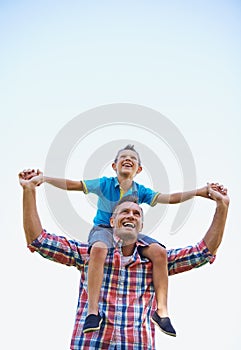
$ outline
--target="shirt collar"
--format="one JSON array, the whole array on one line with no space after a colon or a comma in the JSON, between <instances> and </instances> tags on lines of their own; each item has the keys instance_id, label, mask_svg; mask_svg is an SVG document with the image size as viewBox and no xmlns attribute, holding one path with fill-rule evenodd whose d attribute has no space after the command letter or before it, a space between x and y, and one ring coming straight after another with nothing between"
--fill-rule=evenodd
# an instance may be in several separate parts
<instances>
[{"instance_id":1,"label":"shirt collar","mask_svg":"<svg viewBox=\"0 0 241 350\"><path fill-rule=\"evenodd\" d=\"M132 185L132 193L137 192L137 187L135 182L133 180ZM116 187L120 186L119 182L117 177L114 177L114 185L115 189Z\"/></svg>"},{"instance_id":2,"label":"shirt collar","mask_svg":"<svg viewBox=\"0 0 241 350\"><path fill-rule=\"evenodd\" d=\"M135 262L145 262L145 263L149 261L149 259L144 257L141 253L141 251L137 248L148 246L148 244L141 239L138 239L138 240L135 244L134 252L133 253L128 264L129 265ZM115 246L114 250L115 249L117 249L122 256L122 249L121 251L122 242L120 239L116 239L114 236Z\"/></svg>"},{"instance_id":3,"label":"shirt collar","mask_svg":"<svg viewBox=\"0 0 241 350\"><path fill-rule=\"evenodd\" d=\"M117 187L119 186L118 178L116 176L114 179L114 186Z\"/></svg>"}]
</instances>

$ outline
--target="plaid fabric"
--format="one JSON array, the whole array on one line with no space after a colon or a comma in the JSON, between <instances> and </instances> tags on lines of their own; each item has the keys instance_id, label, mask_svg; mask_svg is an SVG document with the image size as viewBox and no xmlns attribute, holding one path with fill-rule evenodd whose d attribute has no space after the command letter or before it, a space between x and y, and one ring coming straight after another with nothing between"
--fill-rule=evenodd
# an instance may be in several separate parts
<instances>
[{"instance_id":1,"label":"plaid fabric","mask_svg":"<svg viewBox=\"0 0 241 350\"><path fill-rule=\"evenodd\" d=\"M128 265L123 266L121 263L121 249L118 243L115 248L109 249L104 269L104 276L99 303L99 310L103 318L103 320L100 331L83 334L82 330L85 318L87 314L87 282L88 262L89 256L87 253L88 245L43 231L37 239L28 246L32 252L36 251L44 257L56 262L71 266L75 266L80 272L80 286L78 304L74 329L72 337L70 350L89 349L132 350L151 350L155 349L154 325L150 321L151 316L155 309L155 304L154 289L152 281L152 265L150 261L141 257L138 252L137 245L144 245L142 241L137 242L135 251ZM195 246L190 246L183 249L172 249L167 251L168 257L168 266L170 275L180 273L202 265L208 262L212 263L215 257L211 255L205 245L203 240Z\"/></svg>"}]
</instances>

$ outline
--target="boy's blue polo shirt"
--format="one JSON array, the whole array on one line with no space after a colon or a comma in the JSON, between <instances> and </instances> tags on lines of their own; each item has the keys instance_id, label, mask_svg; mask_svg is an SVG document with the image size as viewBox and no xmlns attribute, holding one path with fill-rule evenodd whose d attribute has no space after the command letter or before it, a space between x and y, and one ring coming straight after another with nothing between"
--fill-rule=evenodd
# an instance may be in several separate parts
<instances>
[{"instance_id":1,"label":"boy's blue polo shirt","mask_svg":"<svg viewBox=\"0 0 241 350\"><path fill-rule=\"evenodd\" d=\"M114 207L121 198L121 193L119 183L117 177L104 177L95 179L82 181L83 185L83 190L85 194L92 193L96 194L98 197L97 207L97 211L96 215L94 219L94 225L110 225L110 219ZM133 181L132 188L122 196L131 195L137 195L139 202L139 204L144 203L148 204L152 206L156 205L157 195L158 197L159 192L156 192L151 189L137 183Z\"/></svg>"}]
</instances>

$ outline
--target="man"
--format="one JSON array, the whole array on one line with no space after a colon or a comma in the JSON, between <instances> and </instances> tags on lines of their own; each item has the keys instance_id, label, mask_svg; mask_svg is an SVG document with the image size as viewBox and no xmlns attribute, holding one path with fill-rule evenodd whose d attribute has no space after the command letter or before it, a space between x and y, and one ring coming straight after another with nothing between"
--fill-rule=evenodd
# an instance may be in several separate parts
<instances>
[{"instance_id":1,"label":"man","mask_svg":"<svg viewBox=\"0 0 241 350\"><path fill-rule=\"evenodd\" d=\"M143 213L138 204L133 201L133 197L125 197L116 207L110 221L115 237L116 247L108 249L104 270L104 277L99 302L99 307L103 320L100 330L92 333L83 333L83 326L88 308L87 299L88 245L62 237L50 234L43 230L36 206L36 186L40 183L37 175L30 180L25 180L24 173L20 173L19 177L23 190L23 221L26 238L29 248L32 252L36 251L46 258L70 266L75 266L80 272L80 288L77 312L71 344L71 350L88 349L131 350L155 350L155 339L154 326L151 322L151 316L155 309L154 289L152 279L152 263L141 255L141 247L145 246L144 242L137 238L143 227ZM167 251L168 259L168 269L170 275L189 270L214 261L216 252L222 240L228 209L229 201L227 190L217 184L208 185L207 195L216 202L216 209L212 223L203 240L194 246L190 246L183 249L172 249Z\"/></svg>"}]
</instances>

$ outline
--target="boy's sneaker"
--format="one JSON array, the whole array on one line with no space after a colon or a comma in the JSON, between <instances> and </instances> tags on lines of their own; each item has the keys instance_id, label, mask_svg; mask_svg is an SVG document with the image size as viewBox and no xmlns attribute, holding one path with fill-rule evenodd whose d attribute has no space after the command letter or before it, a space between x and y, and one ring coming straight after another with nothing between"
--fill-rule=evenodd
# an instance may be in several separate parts
<instances>
[{"instance_id":1,"label":"boy's sneaker","mask_svg":"<svg viewBox=\"0 0 241 350\"><path fill-rule=\"evenodd\" d=\"M152 317L151 320L154 324L158 326L160 330L166 334L171 336L176 337L176 332L172 325L169 317L161 317L155 312Z\"/></svg>"},{"instance_id":2,"label":"boy's sneaker","mask_svg":"<svg viewBox=\"0 0 241 350\"><path fill-rule=\"evenodd\" d=\"M83 333L85 333L95 331L100 329L101 324L103 320L99 313L97 314L99 315L92 314L88 315L85 320L85 322L83 328Z\"/></svg>"}]
</instances>

